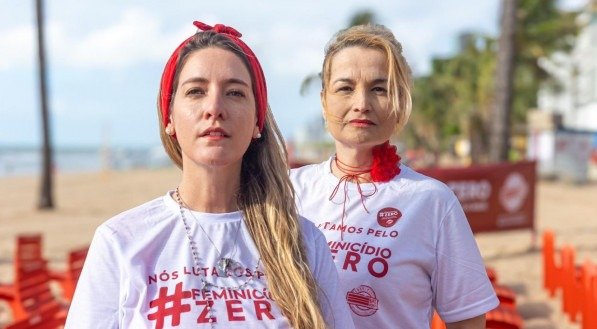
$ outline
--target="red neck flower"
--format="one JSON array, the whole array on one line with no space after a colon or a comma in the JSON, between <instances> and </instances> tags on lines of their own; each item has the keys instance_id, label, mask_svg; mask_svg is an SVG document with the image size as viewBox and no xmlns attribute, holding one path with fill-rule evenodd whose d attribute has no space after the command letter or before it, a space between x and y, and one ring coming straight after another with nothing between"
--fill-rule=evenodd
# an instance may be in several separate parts
<instances>
[{"instance_id":1,"label":"red neck flower","mask_svg":"<svg viewBox=\"0 0 597 329\"><path fill-rule=\"evenodd\" d=\"M389 144L389 141L386 142L373 148L373 161L371 169L371 178L373 182L386 182L390 180L400 173L399 163L401 159L397 152L396 146Z\"/></svg>"}]
</instances>

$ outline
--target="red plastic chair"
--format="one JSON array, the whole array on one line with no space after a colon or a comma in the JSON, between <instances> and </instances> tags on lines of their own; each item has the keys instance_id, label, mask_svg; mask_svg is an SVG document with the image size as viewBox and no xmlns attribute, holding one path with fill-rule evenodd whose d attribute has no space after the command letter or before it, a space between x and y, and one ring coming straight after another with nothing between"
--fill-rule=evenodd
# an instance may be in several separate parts
<instances>
[{"instance_id":1,"label":"red plastic chair","mask_svg":"<svg viewBox=\"0 0 597 329\"><path fill-rule=\"evenodd\" d=\"M575 261L575 248L571 246L567 245L562 247L561 253L562 259L561 277L562 281L562 311L568 315L571 322L577 322L577 316L582 310L582 306L584 297L582 293L583 290L581 278L582 274L582 267L576 266Z\"/></svg>"},{"instance_id":2,"label":"red plastic chair","mask_svg":"<svg viewBox=\"0 0 597 329\"><path fill-rule=\"evenodd\" d=\"M554 298L557 289L561 287L561 282L560 277L561 271L561 267L557 265L555 259L556 257L554 232L551 230L546 230L543 235L543 247L542 252L543 256L544 276L544 286L546 290L548 290L550 297Z\"/></svg>"},{"instance_id":3,"label":"red plastic chair","mask_svg":"<svg viewBox=\"0 0 597 329\"><path fill-rule=\"evenodd\" d=\"M516 309L512 307L505 307L501 305L495 309L491 311L486 314L486 329L521 329L523 325L523 321L522 318Z\"/></svg>"},{"instance_id":4,"label":"red plastic chair","mask_svg":"<svg viewBox=\"0 0 597 329\"><path fill-rule=\"evenodd\" d=\"M14 267L15 272L13 284L7 285L0 288L0 299L7 301L11 308L13 315L13 321L18 322L30 322L41 316L48 310L52 310L52 314L56 317L59 322L64 320L66 316L66 312L63 307L54 297L50 289L50 279L47 267L47 262L42 256L41 240L41 235L34 235L32 236L21 236L17 237L17 244L15 256Z\"/></svg>"},{"instance_id":5,"label":"red plastic chair","mask_svg":"<svg viewBox=\"0 0 597 329\"><path fill-rule=\"evenodd\" d=\"M500 302L500 306L504 307L508 307L515 308L516 306L516 293L510 288L506 286L497 284L494 284L493 287L498 298Z\"/></svg>"},{"instance_id":6,"label":"red plastic chair","mask_svg":"<svg viewBox=\"0 0 597 329\"><path fill-rule=\"evenodd\" d=\"M581 329L592 329L597 328L597 266L587 259L583 265L582 276L582 296L583 300L582 311L582 320Z\"/></svg>"},{"instance_id":7,"label":"red plastic chair","mask_svg":"<svg viewBox=\"0 0 597 329\"><path fill-rule=\"evenodd\" d=\"M52 329L63 328L64 324L64 319L56 316L56 314L60 314L62 311L59 305L52 305L51 306L33 314L26 318L8 325L5 329Z\"/></svg>"},{"instance_id":8,"label":"red plastic chair","mask_svg":"<svg viewBox=\"0 0 597 329\"><path fill-rule=\"evenodd\" d=\"M59 282L62 288L63 296L67 302L71 302L72 298L87 255L89 246L84 248L73 250L69 253L66 271L59 272L57 271L51 271L50 274L51 279Z\"/></svg>"},{"instance_id":9,"label":"red plastic chair","mask_svg":"<svg viewBox=\"0 0 597 329\"><path fill-rule=\"evenodd\" d=\"M34 234L32 235L21 235L17 236L16 241L14 257L14 279L17 283L21 279L20 275L26 275L26 270L29 269L34 269L43 265L45 267L46 262L42 255L42 238L41 234ZM8 302L16 315L12 315L15 317L23 317L24 313L22 305L20 305L18 298L19 287L13 283L0 285L0 300L4 300ZM25 271L20 271L23 267Z\"/></svg>"},{"instance_id":10,"label":"red plastic chair","mask_svg":"<svg viewBox=\"0 0 597 329\"><path fill-rule=\"evenodd\" d=\"M486 269L487 275L491 283L493 284L497 283L498 279L497 273L495 269L491 267L486 267Z\"/></svg>"},{"instance_id":11,"label":"red plastic chair","mask_svg":"<svg viewBox=\"0 0 597 329\"><path fill-rule=\"evenodd\" d=\"M437 312L434 312L431 322L430 329L446 329L445 323L444 323Z\"/></svg>"}]
</instances>

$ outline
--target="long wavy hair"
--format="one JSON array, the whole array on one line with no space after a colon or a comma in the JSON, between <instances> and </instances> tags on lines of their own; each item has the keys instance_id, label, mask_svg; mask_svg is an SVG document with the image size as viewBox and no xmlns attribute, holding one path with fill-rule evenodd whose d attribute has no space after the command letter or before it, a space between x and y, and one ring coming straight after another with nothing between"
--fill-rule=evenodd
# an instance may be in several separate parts
<instances>
[{"instance_id":1,"label":"long wavy hair","mask_svg":"<svg viewBox=\"0 0 597 329\"><path fill-rule=\"evenodd\" d=\"M302 329L320 329L327 328L322 314L318 297L319 290L308 265L294 198L294 191L288 175L286 148L282 136L268 106L261 138L253 140L244 155L242 160L240 189L237 200L238 206L242 211L250 234L259 252L268 280L268 287L276 303L293 328ZM230 51L237 55L244 63L251 75L255 87L255 78L244 52L226 36L210 31L197 33L189 43L181 50L175 72L172 94L176 93L180 73L189 55L195 51L211 47L215 47ZM163 145L167 153L176 165L183 170L181 148L175 137L166 134L158 95L158 113L160 125L160 134Z\"/></svg>"},{"instance_id":2,"label":"long wavy hair","mask_svg":"<svg viewBox=\"0 0 597 329\"><path fill-rule=\"evenodd\" d=\"M375 24L369 24L354 26L337 32L328 43L325 48L325 55L321 73L322 85L322 92L325 92L331 75L331 64L334 56L343 49L350 47L359 47L379 50L386 54L388 70L388 83L387 87L390 99L391 110L396 115L397 121L395 130L401 130L407 122L411 112L412 106L412 98L411 94L412 82L412 74L409 66L402 53L402 45L396 39L391 31L383 25Z\"/></svg>"}]
</instances>

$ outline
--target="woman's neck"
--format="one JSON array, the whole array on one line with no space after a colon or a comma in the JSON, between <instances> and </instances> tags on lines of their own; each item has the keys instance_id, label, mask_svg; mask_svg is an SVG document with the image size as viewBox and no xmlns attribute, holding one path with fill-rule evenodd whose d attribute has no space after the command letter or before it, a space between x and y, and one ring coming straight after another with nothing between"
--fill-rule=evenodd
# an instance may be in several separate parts
<instances>
[{"instance_id":1,"label":"woman's neck","mask_svg":"<svg viewBox=\"0 0 597 329\"><path fill-rule=\"evenodd\" d=\"M353 171L361 171L364 172L358 175L359 181L369 181L371 177L369 171L373 162L372 148L365 148L361 149L347 148L337 144L336 149L336 157L332 162L331 169L334 176L341 178Z\"/></svg>"},{"instance_id":2,"label":"woman's neck","mask_svg":"<svg viewBox=\"0 0 597 329\"><path fill-rule=\"evenodd\" d=\"M197 211L209 213L222 213L238 211L237 196L240 186L240 166L233 166L236 168L206 167L190 167L183 170L182 179L179 185L179 192L182 199L190 209Z\"/></svg>"}]
</instances>

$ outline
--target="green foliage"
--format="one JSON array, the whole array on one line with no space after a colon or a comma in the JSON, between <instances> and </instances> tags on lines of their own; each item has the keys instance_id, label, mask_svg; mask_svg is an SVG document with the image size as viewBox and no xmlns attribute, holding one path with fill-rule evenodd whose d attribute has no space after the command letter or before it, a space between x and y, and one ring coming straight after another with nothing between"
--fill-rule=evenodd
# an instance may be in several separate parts
<instances>
[{"instance_id":1,"label":"green foliage","mask_svg":"<svg viewBox=\"0 0 597 329\"><path fill-rule=\"evenodd\" d=\"M563 12L557 9L556 1L534 0L519 0L518 23L516 38L515 69L514 97L512 117L514 124L524 122L527 110L537 107L537 93L541 84L548 81L549 77L537 64L539 58L548 56L557 51L568 51L572 48L578 29L575 19L579 12Z\"/></svg>"},{"instance_id":2,"label":"green foliage","mask_svg":"<svg viewBox=\"0 0 597 329\"><path fill-rule=\"evenodd\" d=\"M434 59L432 63L432 73L428 76L420 77L415 79L413 100L414 108L411 117L411 126L416 126L412 131L419 135L416 139L411 137L410 141L425 141L425 143L417 143L410 146L427 148L435 153L444 152L450 149L455 138L459 135L470 135L472 128L478 129L475 119L487 118L493 97L493 76L495 65L495 40L476 34L470 33L461 36L461 51L451 58Z\"/></svg>"},{"instance_id":3,"label":"green foliage","mask_svg":"<svg viewBox=\"0 0 597 329\"><path fill-rule=\"evenodd\" d=\"M372 23L376 23L377 19L375 13L370 10L367 9L356 12L350 19L348 27L349 26L350 27L359 25L363 25Z\"/></svg>"},{"instance_id":4,"label":"green foliage","mask_svg":"<svg viewBox=\"0 0 597 329\"><path fill-rule=\"evenodd\" d=\"M473 153L475 149L487 152L487 136L489 116L495 93L494 81L497 55L497 43L494 37L467 32L460 37L460 50L450 58L434 59L430 75L415 78L414 105L410 126L405 132L407 144L412 147L424 147L435 153L449 151L453 140L458 137L470 138ZM527 110L537 107L537 93L540 85L544 83L554 84L537 63L539 58L548 56L556 51L569 51L573 45L573 41L578 31L575 22L576 12L563 12L556 8L556 0L520 0L517 12L518 22L516 37L515 72L512 119L512 125L519 125L525 122Z\"/></svg>"}]
</instances>

